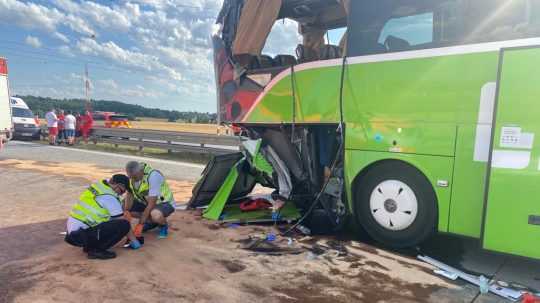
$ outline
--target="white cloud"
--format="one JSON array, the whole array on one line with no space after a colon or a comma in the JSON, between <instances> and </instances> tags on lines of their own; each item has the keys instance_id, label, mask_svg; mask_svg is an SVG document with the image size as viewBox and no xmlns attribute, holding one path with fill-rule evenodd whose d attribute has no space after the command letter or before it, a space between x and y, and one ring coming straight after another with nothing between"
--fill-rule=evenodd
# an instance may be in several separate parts
<instances>
[{"instance_id":1,"label":"white cloud","mask_svg":"<svg viewBox=\"0 0 540 303\"><path fill-rule=\"evenodd\" d=\"M54 34L53 32L53 37L56 38L61 41L65 43L69 43L70 41L68 37L63 34L59 32L55 32Z\"/></svg>"},{"instance_id":2,"label":"white cloud","mask_svg":"<svg viewBox=\"0 0 540 303\"><path fill-rule=\"evenodd\" d=\"M273 56L279 54L284 54L295 55L295 51L298 44L301 43L301 36L298 32L298 23L292 20L288 19L278 20L274 25L264 47L263 52L265 54L269 54Z\"/></svg>"},{"instance_id":3,"label":"white cloud","mask_svg":"<svg viewBox=\"0 0 540 303\"><path fill-rule=\"evenodd\" d=\"M124 49L111 41L106 42L101 44L92 39L86 38L82 38L77 44L78 49L85 55L92 55L106 58L124 66L131 67L150 72L151 71L155 71L164 73L173 79L178 80L182 80L182 75L177 71L161 63L158 57L144 53L136 52Z\"/></svg>"},{"instance_id":4,"label":"white cloud","mask_svg":"<svg viewBox=\"0 0 540 303\"><path fill-rule=\"evenodd\" d=\"M42 45L41 41L36 37L32 36L27 36L25 40L25 43L35 48L40 48Z\"/></svg>"},{"instance_id":5,"label":"white cloud","mask_svg":"<svg viewBox=\"0 0 540 303\"><path fill-rule=\"evenodd\" d=\"M38 30L51 36L60 46L54 46L63 56L97 62L95 66L121 73L122 80L110 79L111 75L106 75L103 84L99 75L94 76L97 94L101 97L122 97L133 102L140 98L144 99L159 96L171 104L191 103L198 104L215 102L215 90L212 63L212 49L210 36L215 26L215 19L223 0L124 0L100 2L95 1L55 0L44 1L30 0L0 0L0 23L4 22L27 29ZM151 77L151 81L146 83L141 80L147 75ZM135 86L140 83L145 83L144 88ZM76 84L79 94L81 84Z\"/></svg>"},{"instance_id":6,"label":"white cloud","mask_svg":"<svg viewBox=\"0 0 540 303\"><path fill-rule=\"evenodd\" d=\"M75 32L80 34L91 35L96 32L87 24L85 20L70 14L66 14L60 11L56 8L51 8L41 5L29 2L25 2L14 0L2 0L0 3L0 23L4 23L10 25L15 24L26 29L31 29L38 30L50 33L54 36L57 29L61 25L66 26Z\"/></svg>"}]
</instances>

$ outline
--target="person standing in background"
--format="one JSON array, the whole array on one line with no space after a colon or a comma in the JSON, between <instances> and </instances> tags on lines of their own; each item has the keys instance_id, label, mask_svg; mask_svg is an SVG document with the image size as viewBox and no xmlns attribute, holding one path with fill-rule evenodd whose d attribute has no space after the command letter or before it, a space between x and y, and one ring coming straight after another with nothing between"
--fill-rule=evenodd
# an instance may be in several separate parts
<instances>
[{"instance_id":1,"label":"person standing in background","mask_svg":"<svg viewBox=\"0 0 540 303\"><path fill-rule=\"evenodd\" d=\"M64 118L65 120L65 115L63 110L59 110L59 113L57 117L58 119L58 132L57 143L60 145L65 142L67 142L67 138L66 138L64 130L65 130L65 123Z\"/></svg>"},{"instance_id":2,"label":"person standing in background","mask_svg":"<svg viewBox=\"0 0 540 303\"><path fill-rule=\"evenodd\" d=\"M54 146L56 142L56 138L58 134L58 119L56 115L55 110L53 107L49 112L46 113L45 118L47 122L47 124L49 135L49 144Z\"/></svg>"},{"instance_id":3,"label":"person standing in background","mask_svg":"<svg viewBox=\"0 0 540 303\"><path fill-rule=\"evenodd\" d=\"M73 116L71 111L68 111L67 114L64 119L65 122L64 127L65 127L64 131L67 142L68 145L72 146L74 143L75 134L76 126L76 120L75 116Z\"/></svg>"},{"instance_id":4,"label":"person standing in background","mask_svg":"<svg viewBox=\"0 0 540 303\"><path fill-rule=\"evenodd\" d=\"M82 117L80 113L78 111L75 115L76 121L75 142L76 143L77 143L82 135L81 131L82 127Z\"/></svg>"},{"instance_id":5,"label":"person standing in background","mask_svg":"<svg viewBox=\"0 0 540 303\"><path fill-rule=\"evenodd\" d=\"M88 143L88 139L91 133L91 131L93 127L93 118L90 112L86 111L85 115L82 118L81 133L85 143L86 144Z\"/></svg>"}]
</instances>

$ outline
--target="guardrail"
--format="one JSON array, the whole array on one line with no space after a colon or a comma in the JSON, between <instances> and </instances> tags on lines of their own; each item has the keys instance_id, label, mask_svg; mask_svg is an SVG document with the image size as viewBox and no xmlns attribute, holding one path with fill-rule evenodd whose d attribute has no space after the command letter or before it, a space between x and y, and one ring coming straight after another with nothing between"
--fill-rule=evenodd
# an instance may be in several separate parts
<instances>
[{"instance_id":1,"label":"guardrail","mask_svg":"<svg viewBox=\"0 0 540 303\"><path fill-rule=\"evenodd\" d=\"M239 150L240 138L236 136L226 135L218 135L199 133L182 132L142 129L110 128L94 127L91 136L89 140L96 144L99 142L112 144L116 147L123 145L138 147L139 151L143 151L145 147L161 149L171 152L175 151L180 152L188 152L204 154L221 154L234 152ZM46 138L48 134L47 128L42 128L42 136Z\"/></svg>"},{"instance_id":2,"label":"guardrail","mask_svg":"<svg viewBox=\"0 0 540 303\"><path fill-rule=\"evenodd\" d=\"M221 154L233 152L239 150L240 141L239 137L227 135L217 135L198 133L180 132L142 129L126 129L104 128L94 128L92 134L91 140L95 142L111 143L116 146L121 145L137 146L141 152L145 147L152 148L163 149L170 152L174 151L200 153L217 154Z\"/></svg>"}]
</instances>

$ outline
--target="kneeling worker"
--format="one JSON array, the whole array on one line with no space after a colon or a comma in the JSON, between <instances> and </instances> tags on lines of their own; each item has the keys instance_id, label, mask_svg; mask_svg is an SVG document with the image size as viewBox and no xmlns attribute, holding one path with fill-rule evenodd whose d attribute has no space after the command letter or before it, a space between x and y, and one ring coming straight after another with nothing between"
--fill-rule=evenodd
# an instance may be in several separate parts
<instances>
[{"instance_id":1,"label":"kneeling worker","mask_svg":"<svg viewBox=\"0 0 540 303\"><path fill-rule=\"evenodd\" d=\"M67 233L65 241L70 244L78 247L82 247L84 252L88 254L88 259L109 259L117 257L115 253L108 250L122 239L127 236L130 241L130 247L137 250L141 245L132 232L130 223L123 216L123 211L119 196L125 193L129 187L129 178L121 174L113 175L110 180L103 180L93 184L81 194L78 203L74 205L67 221Z\"/></svg>"},{"instance_id":2,"label":"kneeling worker","mask_svg":"<svg viewBox=\"0 0 540 303\"><path fill-rule=\"evenodd\" d=\"M166 218L175 211L175 203L172 192L169 187L162 173L154 169L149 164L131 161L126 164L126 172L130 179L131 191L128 191L125 201L124 209L128 211L135 217L141 218L135 229L135 233L138 237L141 232L160 226L159 234L159 238L166 238L168 235L168 226Z\"/></svg>"}]
</instances>

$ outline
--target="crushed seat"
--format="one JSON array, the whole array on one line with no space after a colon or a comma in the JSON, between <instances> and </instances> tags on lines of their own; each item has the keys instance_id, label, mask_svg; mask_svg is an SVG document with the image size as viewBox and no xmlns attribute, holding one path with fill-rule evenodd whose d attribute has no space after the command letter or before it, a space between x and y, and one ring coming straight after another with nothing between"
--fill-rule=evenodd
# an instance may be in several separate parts
<instances>
[{"instance_id":1,"label":"crushed seat","mask_svg":"<svg viewBox=\"0 0 540 303\"><path fill-rule=\"evenodd\" d=\"M258 56L254 56L251 61L249 67L250 70L259 69L270 68L274 66L274 61L272 57L267 55L260 55Z\"/></svg>"},{"instance_id":2,"label":"crushed seat","mask_svg":"<svg viewBox=\"0 0 540 303\"><path fill-rule=\"evenodd\" d=\"M341 58L342 56L342 51L340 47L335 45L325 45L320 48L319 55L319 59L321 60L325 60Z\"/></svg>"},{"instance_id":3,"label":"crushed seat","mask_svg":"<svg viewBox=\"0 0 540 303\"><path fill-rule=\"evenodd\" d=\"M276 55L274 58L275 67L276 66L288 66L295 65L297 62L295 57L291 55Z\"/></svg>"},{"instance_id":4,"label":"crushed seat","mask_svg":"<svg viewBox=\"0 0 540 303\"><path fill-rule=\"evenodd\" d=\"M299 44L296 49L296 53L298 61L298 63L303 63L313 61L315 61L319 59L317 52L313 49L303 45L304 44Z\"/></svg>"}]
</instances>

